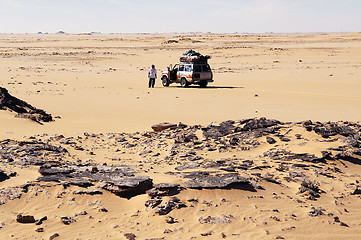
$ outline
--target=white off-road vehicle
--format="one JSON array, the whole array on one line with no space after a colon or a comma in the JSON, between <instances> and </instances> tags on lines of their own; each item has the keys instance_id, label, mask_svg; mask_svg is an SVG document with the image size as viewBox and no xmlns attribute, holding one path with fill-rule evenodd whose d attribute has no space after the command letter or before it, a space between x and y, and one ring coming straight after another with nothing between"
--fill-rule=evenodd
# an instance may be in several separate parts
<instances>
[{"instance_id":1,"label":"white off-road vehicle","mask_svg":"<svg viewBox=\"0 0 361 240\"><path fill-rule=\"evenodd\" d=\"M182 87L187 87L191 84L197 84L201 87L206 87L209 82L213 82L213 74L207 60L211 57L207 55L204 56L192 50L191 50L184 54L180 58L180 63L173 66L171 65L169 66L167 71L162 71L162 82L163 86L167 87L172 83L180 83Z\"/></svg>"}]
</instances>

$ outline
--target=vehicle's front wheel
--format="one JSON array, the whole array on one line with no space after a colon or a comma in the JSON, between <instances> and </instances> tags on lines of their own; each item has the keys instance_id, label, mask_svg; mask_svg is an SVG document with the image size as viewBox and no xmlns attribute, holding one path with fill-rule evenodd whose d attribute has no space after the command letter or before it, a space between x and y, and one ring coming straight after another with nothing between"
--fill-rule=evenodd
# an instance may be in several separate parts
<instances>
[{"instance_id":1,"label":"vehicle's front wheel","mask_svg":"<svg viewBox=\"0 0 361 240\"><path fill-rule=\"evenodd\" d=\"M188 83L186 79L187 78L182 78L181 81L181 87L185 88L188 87L189 84Z\"/></svg>"},{"instance_id":2,"label":"vehicle's front wheel","mask_svg":"<svg viewBox=\"0 0 361 240\"><path fill-rule=\"evenodd\" d=\"M203 88L205 88L207 86L208 82L206 81L201 81L200 83L200 87Z\"/></svg>"},{"instance_id":3,"label":"vehicle's front wheel","mask_svg":"<svg viewBox=\"0 0 361 240\"><path fill-rule=\"evenodd\" d=\"M162 84L164 87L168 87L170 83L167 77L165 76L163 76L162 79Z\"/></svg>"}]
</instances>

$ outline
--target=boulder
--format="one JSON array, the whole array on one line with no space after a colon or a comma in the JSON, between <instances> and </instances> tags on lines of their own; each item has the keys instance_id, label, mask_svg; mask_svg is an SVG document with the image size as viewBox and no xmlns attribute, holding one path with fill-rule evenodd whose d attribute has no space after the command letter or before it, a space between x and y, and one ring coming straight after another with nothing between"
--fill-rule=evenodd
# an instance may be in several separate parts
<instances>
[{"instance_id":1,"label":"boulder","mask_svg":"<svg viewBox=\"0 0 361 240\"><path fill-rule=\"evenodd\" d=\"M177 126L177 124L167 123L169 122L166 122L162 123L156 124L151 127L154 131L162 131L166 129L172 128L176 128Z\"/></svg>"},{"instance_id":2,"label":"boulder","mask_svg":"<svg viewBox=\"0 0 361 240\"><path fill-rule=\"evenodd\" d=\"M4 171L0 170L0 182L4 181L10 178L8 175L8 173L7 175Z\"/></svg>"},{"instance_id":3,"label":"boulder","mask_svg":"<svg viewBox=\"0 0 361 240\"><path fill-rule=\"evenodd\" d=\"M34 217L35 216L28 215L24 215L18 214L20 215L17 215L16 221L19 223L35 223L36 221Z\"/></svg>"},{"instance_id":4,"label":"boulder","mask_svg":"<svg viewBox=\"0 0 361 240\"><path fill-rule=\"evenodd\" d=\"M178 184L161 183L159 184L155 184L153 188L147 191L147 194L152 197L167 196L172 196L180 193L184 188L182 187Z\"/></svg>"}]
</instances>

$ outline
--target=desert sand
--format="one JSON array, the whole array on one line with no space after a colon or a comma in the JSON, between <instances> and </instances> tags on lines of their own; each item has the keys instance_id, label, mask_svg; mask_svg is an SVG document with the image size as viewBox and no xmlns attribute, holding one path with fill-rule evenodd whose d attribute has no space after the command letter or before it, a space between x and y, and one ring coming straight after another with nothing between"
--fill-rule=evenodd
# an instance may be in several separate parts
<instances>
[{"instance_id":1,"label":"desert sand","mask_svg":"<svg viewBox=\"0 0 361 240\"><path fill-rule=\"evenodd\" d=\"M361 97L360 93L361 33L341 33L315 34L36 34L0 34L0 86L7 89L10 94L52 115L54 120L40 124L29 119L15 118L15 112L0 109L0 239L354 239L358 239L361 234L360 171ZM176 64L180 55L190 49L213 56L209 61L215 81L206 88L195 86L183 88L176 84L163 88L159 77L169 64ZM148 89L147 69L154 63L159 71L155 89ZM155 131L150 127L161 122L175 123L160 131ZM28 216L23 224L19 215Z\"/></svg>"}]
</instances>

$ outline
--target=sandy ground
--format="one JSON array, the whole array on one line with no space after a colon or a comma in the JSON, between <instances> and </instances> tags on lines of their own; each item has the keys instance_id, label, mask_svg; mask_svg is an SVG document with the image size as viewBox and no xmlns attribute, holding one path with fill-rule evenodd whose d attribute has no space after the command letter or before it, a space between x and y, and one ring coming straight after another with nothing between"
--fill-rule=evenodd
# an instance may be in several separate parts
<instances>
[{"instance_id":1,"label":"sandy ground","mask_svg":"<svg viewBox=\"0 0 361 240\"><path fill-rule=\"evenodd\" d=\"M335 34L230 35L196 34L152 35L148 34L132 35L0 35L1 46L0 51L0 83L13 95L56 116L61 116L60 120L40 126L12 119L10 114L0 111L0 134L5 137L19 137L41 133L63 133L72 134L86 131L97 132L125 131L130 132L149 130L152 124L166 121L193 124L209 124L210 122L263 116L284 121L296 121L309 119L323 121L345 120L356 121L360 120L360 77L361 34L357 33ZM162 87L159 76L154 89L147 89L147 71L151 64L155 64L158 70L158 76L170 64L175 64L182 53L191 48L212 56L210 63L214 73L214 82L205 89L195 87L184 89L175 84L167 88ZM179 43L167 43L168 40L177 40Z\"/></svg>"},{"instance_id":2,"label":"sandy ground","mask_svg":"<svg viewBox=\"0 0 361 240\"><path fill-rule=\"evenodd\" d=\"M149 146L144 142L134 149L116 141L112 134L127 133L127 140L148 138L138 133L150 131L153 124L166 122L207 125L213 122L260 117L296 122L310 119L314 121L361 121L360 71L361 67L361 33L336 33L332 34L183 34L45 35L0 35L0 84L13 95L53 115L55 121L41 125L29 120L14 118L15 113L0 110L0 140L10 139L45 142L57 146L64 146L70 153L56 161L88 161L98 164L133 166L141 175L149 175L155 183L175 183L184 184L184 180L166 173L183 164L185 159L177 157L171 161L164 160L169 154L175 139L165 137L165 142L167 147L157 147L155 143ZM335 160L324 164L318 163L300 170L308 177L320 183L320 188L325 191L317 201L307 199L298 194L300 182L287 182L284 178L288 173L278 173L279 161L262 157L264 152L274 149L286 149L291 152L314 154L320 158L321 152L344 144L345 138L338 135L327 141L319 135L291 124L291 131L281 130L292 142L277 141L276 145L269 145L264 136L259 138L260 146L246 151L238 148L225 152L201 150L195 152L204 158L200 163L226 158L254 161L255 165L269 167L252 170L249 174L275 174L281 185L266 181L259 181L264 189L253 192L236 189L187 189L176 195L189 207L174 210L169 214L178 221L172 224L165 223L166 216L155 215L154 209L147 211L144 204L150 197L145 193L129 199L119 197L105 190L101 195L74 195L73 191L82 188L75 186L65 187L52 183L35 185L20 197L0 205L0 239L47 239L56 233L60 236L53 239L126 239L125 233L134 233L138 239L358 239L360 235L360 195L351 195L360 179L360 164ZM148 89L147 69L155 63L159 75L168 65L177 63L180 54L190 49L213 56L210 61L215 81L206 88L192 87L182 88L174 83L167 88L162 86L158 76L155 89ZM9 165L2 156L0 170L17 173L16 177L0 182L0 191L35 181L40 175L38 166ZM21 214L49 218L41 225L16 223L16 215ZM229 223L201 224L199 220L208 216L231 220ZM329 171L328 166L340 168L342 172L333 172L332 178L314 172L320 168ZM323 208L324 215L312 218L308 215L312 207ZM62 216L73 216L77 221L66 226L59 221ZM148 147L160 157L139 154ZM347 227L334 220L336 215ZM54 140L60 134L64 134L64 139ZM35 232L40 226L45 232ZM83 133L96 133L90 137ZM109 212L100 211L104 206ZM176 39L179 43L167 43ZM296 138L296 134L302 135L302 139ZM85 210L87 215L77 214ZM207 140L199 139L206 145ZM188 201L196 198L198 202Z\"/></svg>"}]
</instances>

